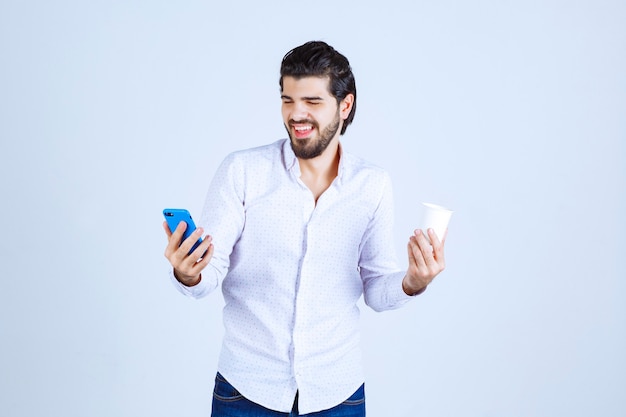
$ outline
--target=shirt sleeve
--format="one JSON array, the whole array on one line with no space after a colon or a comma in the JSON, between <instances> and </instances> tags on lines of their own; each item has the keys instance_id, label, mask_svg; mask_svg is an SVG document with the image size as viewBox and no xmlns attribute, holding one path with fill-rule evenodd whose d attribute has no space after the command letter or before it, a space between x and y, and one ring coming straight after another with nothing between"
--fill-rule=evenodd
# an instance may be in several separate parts
<instances>
[{"instance_id":1,"label":"shirt sleeve","mask_svg":"<svg viewBox=\"0 0 626 417\"><path fill-rule=\"evenodd\" d=\"M204 279L206 269L202 272L202 277L199 283L193 286L186 286L176 279L174 272L172 268L170 268L169 273L170 278L172 282L178 291L184 295L195 298L200 298L205 296L212 292L217 286L217 284L213 286Z\"/></svg>"},{"instance_id":2,"label":"shirt sleeve","mask_svg":"<svg viewBox=\"0 0 626 417\"><path fill-rule=\"evenodd\" d=\"M381 311L399 308L414 297L407 295L402 288L402 281L406 273L398 267L393 240L393 226L394 218L393 195L390 177L385 172L382 179L382 184L379 202L363 238L360 253L359 269L364 286L364 299L366 304L376 311Z\"/></svg>"},{"instance_id":3,"label":"shirt sleeve","mask_svg":"<svg viewBox=\"0 0 626 417\"><path fill-rule=\"evenodd\" d=\"M244 198L244 181L243 164L237 162L236 154L230 154L222 163L218 169L209 187L199 225L203 227L206 234L210 235L213 239L214 251L211 261L202 272L200 281L197 285L189 287L179 282L175 277L172 270L170 270L170 277L177 289L184 295L196 298L204 297L218 288L228 271L230 264L230 256L234 246L241 235L245 221Z\"/></svg>"}]
</instances>

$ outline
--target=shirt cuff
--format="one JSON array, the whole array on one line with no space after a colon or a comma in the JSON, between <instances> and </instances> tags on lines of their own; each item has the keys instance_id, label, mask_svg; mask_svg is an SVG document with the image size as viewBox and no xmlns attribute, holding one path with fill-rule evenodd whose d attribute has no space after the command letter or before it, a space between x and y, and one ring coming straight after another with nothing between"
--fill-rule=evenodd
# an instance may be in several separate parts
<instances>
[{"instance_id":1,"label":"shirt cuff","mask_svg":"<svg viewBox=\"0 0 626 417\"><path fill-rule=\"evenodd\" d=\"M403 271L394 274L390 276L387 282L388 288L387 287L388 300L389 304L393 305L398 307L413 299L417 294L411 296L405 293L403 289L402 283L406 273Z\"/></svg>"},{"instance_id":2,"label":"shirt cuff","mask_svg":"<svg viewBox=\"0 0 626 417\"><path fill-rule=\"evenodd\" d=\"M207 284L203 277L196 285L192 286L187 286L178 281L174 274L173 268L170 268L169 273L170 278L172 282L179 292L186 296L197 298L201 298L213 290Z\"/></svg>"}]
</instances>

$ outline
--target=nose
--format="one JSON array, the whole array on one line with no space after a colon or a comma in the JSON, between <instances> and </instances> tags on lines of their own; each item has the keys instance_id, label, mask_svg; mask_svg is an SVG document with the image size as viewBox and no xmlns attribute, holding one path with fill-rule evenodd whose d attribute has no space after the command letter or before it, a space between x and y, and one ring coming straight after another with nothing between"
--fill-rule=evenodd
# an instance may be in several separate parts
<instances>
[{"instance_id":1,"label":"nose","mask_svg":"<svg viewBox=\"0 0 626 417\"><path fill-rule=\"evenodd\" d=\"M292 108L291 115L291 119L297 121L303 120L307 119L309 115L308 108L305 103L301 102L295 102Z\"/></svg>"}]
</instances>

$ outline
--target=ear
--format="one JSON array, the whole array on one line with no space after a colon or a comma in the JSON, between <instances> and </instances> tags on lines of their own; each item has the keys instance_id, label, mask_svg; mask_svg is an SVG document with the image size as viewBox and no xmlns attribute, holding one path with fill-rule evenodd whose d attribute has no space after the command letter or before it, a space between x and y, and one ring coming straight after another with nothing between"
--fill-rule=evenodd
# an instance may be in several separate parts
<instances>
[{"instance_id":1,"label":"ear","mask_svg":"<svg viewBox=\"0 0 626 417\"><path fill-rule=\"evenodd\" d=\"M354 96L353 94L349 94L340 102L339 106L340 116L342 120L346 120L349 115L352 109L354 101Z\"/></svg>"}]
</instances>

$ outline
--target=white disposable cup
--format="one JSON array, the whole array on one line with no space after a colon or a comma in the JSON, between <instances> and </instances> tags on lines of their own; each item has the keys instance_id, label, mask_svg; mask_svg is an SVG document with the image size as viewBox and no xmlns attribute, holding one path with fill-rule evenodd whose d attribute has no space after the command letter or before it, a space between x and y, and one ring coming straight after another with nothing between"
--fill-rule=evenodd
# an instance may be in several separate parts
<instances>
[{"instance_id":1,"label":"white disposable cup","mask_svg":"<svg viewBox=\"0 0 626 417\"><path fill-rule=\"evenodd\" d=\"M430 244L431 243L427 231L431 227L441 241L443 238L453 212L453 211L444 207L430 203L422 203L422 216L418 225L420 229L422 229Z\"/></svg>"}]
</instances>

